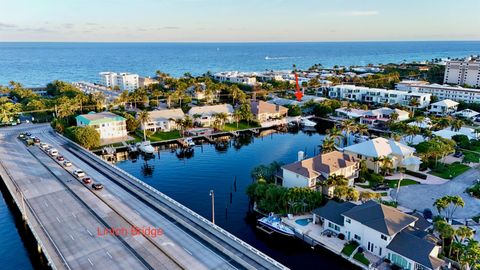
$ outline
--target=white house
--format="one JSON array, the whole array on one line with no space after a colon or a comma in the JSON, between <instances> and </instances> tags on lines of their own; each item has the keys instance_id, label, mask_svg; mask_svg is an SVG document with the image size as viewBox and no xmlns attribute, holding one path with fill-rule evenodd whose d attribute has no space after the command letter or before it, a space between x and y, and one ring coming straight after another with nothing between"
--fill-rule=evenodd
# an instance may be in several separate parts
<instances>
[{"instance_id":1,"label":"white house","mask_svg":"<svg viewBox=\"0 0 480 270\"><path fill-rule=\"evenodd\" d=\"M323 187L321 183L327 179L332 175L341 175L348 179L348 186L353 186L354 179L358 177L359 164L357 159L355 157L336 151L332 151L332 152L315 156L307 159L303 159L303 152L299 152L299 159L297 162L282 166L282 173L281 177L283 186L288 188L295 187L306 187L316 189ZM334 187L322 188L325 195L333 196Z\"/></svg>"},{"instance_id":2,"label":"white house","mask_svg":"<svg viewBox=\"0 0 480 270\"><path fill-rule=\"evenodd\" d=\"M118 115L114 114L110 112L104 112L96 113L92 112L92 113L85 114L77 116L76 119L77 126L92 126L100 135L100 139L103 141L120 139L127 138L126 119Z\"/></svg>"},{"instance_id":3,"label":"white house","mask_svg":"<svg viewBox=\"0 0 480 270\"><path fill-rule=\"evenodd\" d=\"M408 146L396 141L379 137L374 139L350 146L344 148L344 153L355 156L359 159L366 160L367 167L377 173L381 171L382 164L381 159L387 157L391 159L392 164L391 168L395 170L400 167L402 167L412 171L418 171L421 161L419 157L414 156L415 148Z\"/></svg>"},{"instance_id":4,"label":"white house","mask_svg":"<svg viewBox=\"0 0 480 270\"><path fill-rule=\"evenodd\" d=\"M375 201L369 201L361 205L356 205L350 202L340 203L330 200L326 205L313 211L315 221L318 218L324 229L344 234L346 239L355 241L367 251L372 254L381 258L387 258L394 264L404 269L412 270L427 269L435 270L440 268L445 263L437 257L441 248L432 240L432 236L420 229L415 227L418 218L414 216L406 214L394 208L379 203Z\"/></svg>"},{"instance_id":5,"label":"white house","mask_svg":"<svg viewBox=\"0 0 480 270\"><path fill-rule=\"evenodd\" d=\"M218 113L223 113L227 114L227 122L232 122L232 115L234 111L232 105L228 104L218 104L220 105L205 106L201 106L193 107L189 110L188 115L193 118L196 123L205 126L212 126L215 119L215 115L220 114Z\"/></svg>"},{"instance_id":6,"label":"white house","mask_svg":"<svg viewBox=\"0 0 480 270\"><path fill-rule=\"evenodd\" d=\"M390 90L373 88L364 87L352 85L336 85L338 86L333 86L328 89L328 96L331 98L342 99L352 101L379 104L389 104L394 105L411 106L412 99L418 102L417 108L426 108L430 103L431 94L421 93L412 93L394 90Z\"/></svg>"},{"instance_id":7,"label":"white house","mask_svg":"<svg viewBox=\"0 0 480 270\"><path fill-rule=\"evenodd\" d=\"M102 73L99 73L101 79L100 80L100 84L104 85L104 86L112 88L112 89L118 86L120 90L124 91L125 90L132 91L138 88L139 86L139 75L137 74L126 73L104 72L100 72Z\"/></svg>"},{"instance_id":8,"label":"white house","mask_svg":"<svg viewBox=\"0 0 480 270\"><path fill-rule=\"evenodd\" d=\"M446 99L435 103L431 104L429 109L429 113L432 114L440 116L444 116L452 114L456 112L458 107L459 103L451 100L450 99Z\"/></svg>"},{"instance_id":9,"label":"white house","mask_svg":"<svg viewBox=\"0 0 480 270\"><path fill-rule=\"evenodd\" d=\"M366 111L360 119L360 123L365 124L371 126L375 126L383 123L384 124L389 121L393 121L396 122L408 120L410 118L409 113L409 112L398 109L392 109L385 107L377 109ZM397 116L396 120L392 120L392 115L396 112Z\"/></svg>"},{"instance_id":10,"label":"white house","mask_svg":"<svg viewBox=\"0 0 480 270\"><path fill-rule=\"evenodd\" d=\"M432 132L433 135L441 137L447 139L451 139L453 136L458 135L464 135L468 137L470 139L478 139L479 137L479 133L477 133L474 129L466 127L462 127L457 131L451 129L453 128L450 127L437 131Z\"/></svg>"},{"instance_id":11,"label":"white house","mask_svg":"<svg viewBox=\"0 0 480 270\"><path fill-rule=\"evenodd\" d=\"M182 119L186 116L181 109L169 109L167 110L159 110L151 111L147 114L149 114L150 121L145 124L141 122L141 128L142 130L146 129L155 132L160 131L164 131L166 132L177 129L177 125L175 120Z\"/></svg>"},{"instance_id":12,"label":"white house","mask_svg":"<svg viewBox=\"0 0 480 270\"><path fill-rule=\"evenodd\" d=\"M466 110L459 111L453 114L456 116L468 119L473 119L479 116L480 114L480 113L477 112L473 110L469 109L464 109Z\"/></svg>"},{"instance_id":13,"label":"white house","mask_svg":"<svg viewBox=\"0 0 480 270\"><path fill-rule=\"evenodd\" d=\"M216 73L213 75L213 79L214 79L221 82L226 82L243 84L250 85L255 85L257 82L256 78L256 74L252 73L248 73L235 71L230 71L228 72L222 72Z\"/></svg>"},{"instance_id":14,"label":"white house","mask_svg":"<svg viewBox=\"0 0 480 270\"><path fill-rule=\"evenodd\" d=\"M356 119L361 117L364 116L367 111L365 110L350 108L344 107L342 107L335 110L335 112L336 116L346 119Z\"/></svg>"},{"instance_id":15,"label":"white house","mask_svg":"<svg viewBox=\"0 0 480 270\"><path fill-rule=\"evenodd\" d=\"M432 122L430 118L426 117L422 119L423 120L419 122L415 121L408 123L407 125L411 126L415 126L420 128L423 129L428 129L432 127Z\"/></svg>"}]
</instances>

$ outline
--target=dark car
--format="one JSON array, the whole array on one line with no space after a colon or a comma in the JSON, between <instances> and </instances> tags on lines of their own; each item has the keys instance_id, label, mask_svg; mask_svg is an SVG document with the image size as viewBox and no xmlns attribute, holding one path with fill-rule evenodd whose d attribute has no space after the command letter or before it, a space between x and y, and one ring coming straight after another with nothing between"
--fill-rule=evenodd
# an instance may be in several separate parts
<instances>
[{"instance_id":1,"label":"dark car","mask_svg":"<svg viewBox=\"0 0 480 270\"><path fill-rule=\"evenodd\" d=\"M92 179L90 177L86 177L81 180L86 184L88 184L92 183Z\"/></svg>"},{"instance_id":2,"label":"dark car","mask_svg":"<svg viewBox=\"0 0 480 270\"><path fill-rule=\"evenodd\" d=\"M92 188L95 190L99 190L103 189L103 185L99 183L94 183L93 185L92 183Z\"/></svg>"},{"instance_id":3,"label":"dark car","mask_svg":"<svg viewBox=\"0 0 480 270\"><path fill-rule=\"evenodd\" d=\"M63 156L59 155L59 157L58 155L56 159L59 161L64 161L65 160Z\"/></svg>"},{"instance_id":4,"label":"dark car","mask_svg":"<svg viewBox=\"0 0 480 270\"><path fill-rule=\"evenodd\" d=\"M27 132L26 131L25 136L30 137L31 135L32 134Z\"/></svg>"},{"instance_id":5,"label":"dark car","mask_svg":"<svg viewBox=\"0 0 480 270\"><path fill-rule=\"evenodd\" d=\"M379 183L375 185L371 188L375 191L384 191L389 189L390 187L386 184L381 184Z\"/></svg>"},{"instance_id":6,"label":"dark car","mask_svg":"<svg viewBox=\"0 0 480 270\"><path fill-rule=\"evenodd\" d=\"M456 158L461 158L463 155L463 153L461 152L456 152L453 156Z\"/></svg>"}]
</instances>

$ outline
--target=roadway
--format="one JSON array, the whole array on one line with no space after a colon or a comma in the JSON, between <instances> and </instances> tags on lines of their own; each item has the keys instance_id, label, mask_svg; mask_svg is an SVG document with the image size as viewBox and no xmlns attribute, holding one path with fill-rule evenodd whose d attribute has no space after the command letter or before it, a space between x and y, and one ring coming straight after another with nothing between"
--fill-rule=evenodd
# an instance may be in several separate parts
<instances>
[{"instance_id":1,"label":"roadway","mask_svg":"<svg viewBox=\"0 0 480 270\"><path fill-rule=\"evenodd\" d=\"M16 138L21 128L7 128L0 142L0 157L3 161L3 165L13 171L15 180L20 183L26 198L35 209L48 231L54 232L54 240L70 268L85 268L89 266L93 268L138 269L271 269L284 267L258 251L193 213L189 212L169 198L145 187L142 183L94 156L53 132L49 126L30 125L29 132L58 149L61 154L75 165L70 168L64 168L37 146L27 147ZM98 236L97 228L128 228L132 226L151 228L160 228L164 234L156 237L146 236ZM70 174L77 167L83 170L98 183L102 183L105 188L100 191L94 191Z\"/></svg>"}]
</instances>

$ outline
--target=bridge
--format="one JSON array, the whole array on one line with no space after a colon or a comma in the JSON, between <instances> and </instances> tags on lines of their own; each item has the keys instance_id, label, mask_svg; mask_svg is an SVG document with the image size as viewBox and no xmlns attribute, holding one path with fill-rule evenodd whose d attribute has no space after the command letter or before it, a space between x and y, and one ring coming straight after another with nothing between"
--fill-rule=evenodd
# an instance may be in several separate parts
<instances>
[{"instance_id":1,"label":"bridge","mask_svg":"<svg viewBox=\"0 0 480 270\"><path fill-rule=\"evenodd\" d=\"M56 133L47 125L34 125L30 124L0 129L0 175L17 208L37 241L38 247L44 255L52 269L253 269L287 269L286 267L169 197L122 170L104 161L71 141ZM72 167L65 167L37 145L27 147L17 136L26 130L58 150L61 155L72 162ZM73 175L73 169L81 169L97 183L103 184L103 190L94 190Z\"/></svg>"}]
</instances>

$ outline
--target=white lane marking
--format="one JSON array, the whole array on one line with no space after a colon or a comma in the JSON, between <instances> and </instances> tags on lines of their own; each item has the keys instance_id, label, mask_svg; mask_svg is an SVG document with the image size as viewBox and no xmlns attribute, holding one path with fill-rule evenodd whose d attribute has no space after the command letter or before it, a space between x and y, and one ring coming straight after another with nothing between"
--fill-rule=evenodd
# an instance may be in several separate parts
<instances>
[{"instance_id":1,"label":"white lane marking","mask_svg":"<svg viewBox=\"0 0 480 270\"><path fill-rule=\"evenodd\" d=\"M75 240L73 236L71 234L69 235L72 240Z\"/></svg>"},{"instance_id":2,"label":"white lane marking","mask_svg":"<svg viewBox=\"0 0 480 270\"><path fill-rule=\"evenodd\" d=\"M57 217L56 218L59 223L61 223L60 219Z\"/></svg>"},{"instance_id":3,"label":"white lane marking","mask_svg":"<svg viewBox=\"0 0 480 270\"><path fill-rule=\"evenodd\" d=\"M90 259L91 258L87 258L88 261L91 265L92 267L94 265Z\"/></svg>"},{"instance_id":4,"label":"white lane marking","mask_svg":"<svg viewBox=\"0 0 480 270\"><path fill-rule=\"evenodd\" d=\"M93 237L93 235L87 228L86 231L87 231L89 235Z\"/></svg>"},{"instance_id":5,"label":"white lane marking","mask_svg":"<svg viewBox=\"0 0 480 270\"><path fill-rule=\"evenodd\" d=\"M171 242L165 242L160 245L164 246L175 246L175 244Z\"/></svg>"},{"instance_id":6,"label":"white lane marking","mask_svg":"<svg viewBox=\"0 0 480 270\"><path fill-rule=\"evenodd\" d=\"M49 206L47 202L44 202L45 206L48 207Z\"/></svg>"},{"instance_id":7,"label":"white lane marking","mask_svg":"<svg viewBox=\"0 0 480 270\"><path fill-rule=\"evenodd\" d=\"M184 249L185 251L192 256L194 255L190 252L190 251L185 248Z\"/></svg>"},{"instance_id":8,"label":"white lane marking","mask_svg":"<svg viewBox=\"0 0 480 270\"><path fill-rule=\"evenodd\" d=\"M113 259L113 258L109 252L107 250L106 252L107 256L111 259Z\"/></svg>"},{"instance_id":9,"label":"white lane marking","mask_svg":"<svg viewBox=\"0 0 480 270\"><path fill-rule=\"evenodd\" d=\"M73 212L71 213L74 218L77 218L75 214Z\"/></svg>"}]
</instances>

